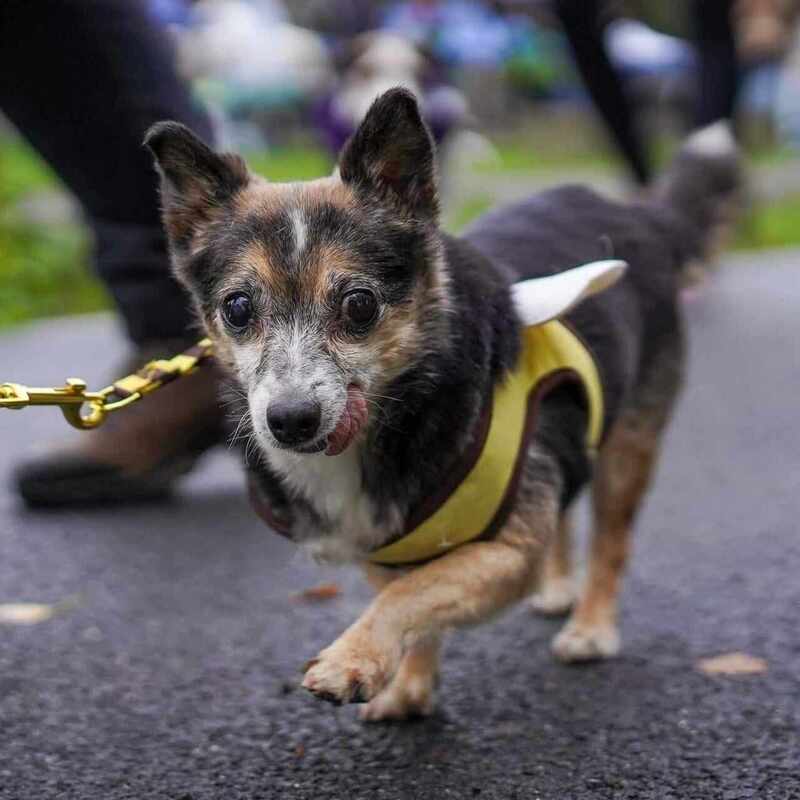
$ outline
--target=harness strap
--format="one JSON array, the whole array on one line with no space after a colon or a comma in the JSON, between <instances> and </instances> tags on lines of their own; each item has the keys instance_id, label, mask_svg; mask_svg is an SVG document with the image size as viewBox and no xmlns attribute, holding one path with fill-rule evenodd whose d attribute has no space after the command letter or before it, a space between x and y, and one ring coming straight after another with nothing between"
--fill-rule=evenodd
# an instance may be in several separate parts
<instances>
[{"instance_id":1,"label":"harness strap","mask_svg":"<svg viewBox=\"0 0 800 800\"><path fill-rule=\"evenodd\" d=\"M452 492L420 522L416 513L410 515L411 524L396 540L369 554L368 561L389 566L414 564L435 558L462 544L490 536L503 525L510 509L530 438L535 430L539 405L543 396L564 380L574 380L584 389L589 413L586 440L587 453L593 456L601 438L604 412L602 386L597 366L585 345L565 324L556 320L523 329L523 347L517 367L495 391L492 399L491 420L485 439L474 457L467 455L468 470L457 466L456 471L467 472Z\"/></svg>"}]
</instances>

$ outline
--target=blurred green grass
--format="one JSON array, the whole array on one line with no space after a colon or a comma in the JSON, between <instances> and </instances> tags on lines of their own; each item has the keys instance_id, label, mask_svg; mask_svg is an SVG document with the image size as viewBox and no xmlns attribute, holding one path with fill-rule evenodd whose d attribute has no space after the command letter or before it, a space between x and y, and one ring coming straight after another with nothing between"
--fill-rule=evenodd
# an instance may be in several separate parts
<instances>
[{"instance_id":1,"label":"blurred green grass","mask_svg":"<svg viewBox=\"0 0 800 800\"><path fill-rule=\"evenodd\" d=\"M44 194L62 191L58 179L25 143L15 138L2 138L0 142L0 329L41 317L94 311L109 308L110 301L103 287L93 275L90 264L90 239L85 227L78 222L67 220L44 222L26 210L25 206ZM456 232L489 208L493 202L491 173L500 182L508 172L527 174L577 168L588 171L611 171L618 168L611 156L599 152L577 137L530 143L514 136L498 139L499 162L480 167L487 177L486 191L463 199L448 215L448 228ZM800 244L800 193L751 211L739 226L734 245L738 249L756 249ZM326 152L313 146L301 145L273 152L250 154L248 160L254 170L275 181L303 180L329 174L333 164ZM758 163L774 163L785 158L781 151L755 154Z\"/></svg>"},{"instance_id":2,"label":"blurred green grass","mask_svg":"<svg viewBox=\"0 0 800 800\"><path fill-rule=\"evenodd\" d=\"M275 182L287 182L312 179L331 174L333 167L333 161L327 152L313 145L307 145L282 148L273 152L261 153L247 153L245 157L251 169Z\"/></svg>"},{"instance_id":3,"label":"blurred green grass","mask_svg":"<svg viewBox=\"0 0 800 800\"><path fill-rule=\"evenodd\" d=\"M89 247L88 236L83 226L74 223L41 224L30 219L19 207L19 203L41 191L59 187L57 178L36 155L18 139L0 141L0 326L4 327L38 317L96 310L108 306L108 300L102 287L87 268Z\"/></svg>"}]
</instances>

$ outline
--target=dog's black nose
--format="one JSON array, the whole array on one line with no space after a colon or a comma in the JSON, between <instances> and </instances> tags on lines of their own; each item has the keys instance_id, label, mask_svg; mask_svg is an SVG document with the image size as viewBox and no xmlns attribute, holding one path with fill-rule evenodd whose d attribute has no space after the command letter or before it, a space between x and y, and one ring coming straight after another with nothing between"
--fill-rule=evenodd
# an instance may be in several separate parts
<instances>
[{"instance_id":1,"label":"dog's black nose","mask_svg":"<svg viewBox=\"0 0 800 800\"><path fill-rule=\"evenodd\" d=\"M279 442L289 445L302 443L312 438L319 428L321 417L320 405L316 402L310 400L286 399L279 399L270 403L267 412L267 422L272 433Z\"/></svg>"}]
</instances>

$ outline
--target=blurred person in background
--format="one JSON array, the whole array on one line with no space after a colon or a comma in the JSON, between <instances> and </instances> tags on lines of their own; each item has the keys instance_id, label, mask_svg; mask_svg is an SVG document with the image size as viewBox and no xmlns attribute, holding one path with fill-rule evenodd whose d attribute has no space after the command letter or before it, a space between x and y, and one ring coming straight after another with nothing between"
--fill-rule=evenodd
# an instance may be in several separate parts
<instances>
[{"instance_id":1,"label":"blurred person in background","mask_svg":"<svg viewBox=\"0 0 800 800\"><path fill-rule=\"evenodd\" d=\"M176 30L180 71L191 83L196 96L200 97L213 117L220 145L227 149L246 149L262 151L286 141L307 125L309 110L320 93L326 89L332 77L329 53L324 40L317 32L295 24L283 3L276 0L198 0L192 7L187 24Z\"/></svg>"},{"instance_id":2,"label":"blurred person in background","mask_svg":"<svg viewBox=\"0 0 800 800\"><path fill-rule=\"evenodd\" d=\"M315 121L332 155L336 157L349 137L353 134L375 98L390 88L401 86L413 92L419 99L423 115L437 144L440 148L448 135L459 130L470 116L466 98L445 79L442 67L431 54L406 37L388 30L376 30L363 33L349 41L349 53L340 56L342 75L332 91L318 106Z\"/></svg>"},{"instance_id":3,"label":"blurred person in background","mask_svg":"<svg viewBox=\"0 0 800 800\"><path fill-rule=\"evenodd\" d=\"M604 42L604 29L608 21L605 15L609 4L604 0L555 0L554 8L571 48L577 68L585 84L587 91L622 155L636 183L643 186L649 182L652 176L644 142L638 132L633 108L620 76L611 62Z\"/></svg>"},{"instance_id":4,"label":"blurred person in background","mask_svg":"<svg viewBox=\"0 0 800 800\"><path fill-rule=\"evenodd\" d=\"M193 104L188 89L178 77L170 40L142 0L4 0L0 5L0 109L54 169L80 202L95 238L94 264L117 306L134 350L130 363L120 370L123 375L153 358L167 356L186 348L196 338L186 295L172 278L160 218L154 169L142 143L146 129L159 119L181 120L207 141L213 137L207 115ZM224 435L214 370L204 369L159 393L157 402L142 402L110 420L99 430L82 433L75 445L51 451L22 465L16 476L20 493L31 506L56 506L155 498L167 493L172 482L194 464L199 455Z\"/></svg>"},{"instance_id":5,"label":"blurred person in background","mask_svg":"<svg viewBox=\"0 0 800 800\"><path fill-rule=\"evenodd\" d=\"M757 63L766 58L778 58L788 42L787 32L795 3L791 0L691 0L688 4L690 34L696 45L696 88L692 125L702 127L721 119L735 120L735 107L741 80L743 63ZM645 144L638 128L635 110L619 74L609 56L604 35L613 5L606 0L555 0L554 8L569 42L579 71L585 83L587 90L625 160L635 183L646 186L652 177L652 167Z\"/></svg>"}]
</instances>

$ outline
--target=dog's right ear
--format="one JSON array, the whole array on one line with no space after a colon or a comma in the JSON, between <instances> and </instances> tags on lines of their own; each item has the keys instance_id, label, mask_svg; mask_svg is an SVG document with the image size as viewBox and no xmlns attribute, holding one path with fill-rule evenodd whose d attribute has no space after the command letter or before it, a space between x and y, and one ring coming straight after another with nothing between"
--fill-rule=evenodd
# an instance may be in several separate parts
<instances>
[{"instance_id":1,"label":"dog's right ear","mask_svg":"<svg viewBox=\"0 0 800 800\"><path fill-rule=\"evenodd\" d=\"M165 227L172 246L178 251L187 248L194 233L214 218L215 213L249 182L250 178L246 165L240 157L232 154L216 154L187 127L177 122L158 122L148 130L143 143L152 152L161 181L162 210Z\"/></svg>"}]
</instances>

